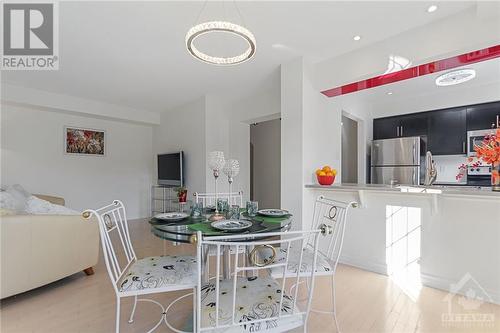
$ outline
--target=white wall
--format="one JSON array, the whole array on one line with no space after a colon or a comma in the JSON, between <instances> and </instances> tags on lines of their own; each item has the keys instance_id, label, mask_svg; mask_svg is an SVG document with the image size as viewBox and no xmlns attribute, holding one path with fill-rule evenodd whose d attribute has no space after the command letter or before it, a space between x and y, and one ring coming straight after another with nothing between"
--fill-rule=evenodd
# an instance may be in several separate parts
<instances>
[{"instance_id":1,"label":"white wall","mask_svg":"<svg viewBox=\"0 0 500 333\"><path fill-rule=\"evenodd\" d=\"M281 206L289 211L295 216L293 228L297 230L301 230L302 220L302 197L304 188L304 161L303 148L304 144L303 127L303 78L304 66L302 58L298 58L281 66L281 115L282 119L281 128L281 140L282 144L281 151Z\"/></svg>"},{"instance_id":2,"label":"white wall","mask_svg":"<svg viewBox=\"0 0 500 333\"><path fill-rule=\"evenodd\" d=\"M253 200L258 201L260 209L279 208L281 203L280 198L281 184L280 186L281 176L281 119L272 120L261 122L251 125L251 130L250 140L253 147Z\"/></svg>"},{"instance_id":3,"label":"white wall","mask_svg":"<svg viewBox=\"0 0 500 333\"><path fill-rule=\"evenodd\" d=\"M244 194L244 200L249 200L250 190L250 124L261 121L276 119L280 117L281 110L280 71L278 70L273 75L273 83L270 89L262 91L257 91L245 98L234 102L227 106L226 114L229 120L229 157L238 159L240 163L240 174L234 179L233 188L242 190Z\"/></svg>"},{"instance_id":4,"label":"white wall","mask_svg":"<svg viewBox=\"0 0 500 333\"><path fill-rule=\"evenodd\" d=\"M68 207L79 210L90 208L98 208L109 203L114 199L121 199L126 206L129 219L149 216L150 185L152 180L152 130L151 126L121 121L98 119L84 116L2 104L1 117L1 187L19 183L30 192L64 197ZM106 157L68 155L64 153L64 126L102 129L106 131Z\"/></svg>"},{"instance_id":5,"label":"white wall","mask_svg":"<svg viewBox=\"0 0 500 333\"><path fill-rule=\"evenodd\" d=\"M160 125L153 128L153 149L155 157L154 170L157 168L156 159L156 154L174 152L183 150L185 159L185 179L189 197L194 192L205 192L206 188L206 124L206 103L205 97L204 97L172 110L161 112ZM157 173L155 170L155 182L156 184Z\"/></svg>"},{"instance_id":6,"label":"white wall","mask_svg":"<svg viewBox=\"0 0 500 333\"><path fill-rule=\"evenodd\" d=\"M206 97L206 107L205 112L206 116L205 129L206 158L211 151L223 151L226 159L234 158L229 152L229 129L228 108L223 99L217 96L207 95ZM199 170L206 173L206 192L214 193L215 189L215 184L213 175L213 171L208 168L208 164L206 161L204 168L205 169ZM218 192L229 192L229 186L227 177L221 170L217 185ZM233 184L232 191L238 191L239 189L234 182Z\"/></svg>"}]
</instances>

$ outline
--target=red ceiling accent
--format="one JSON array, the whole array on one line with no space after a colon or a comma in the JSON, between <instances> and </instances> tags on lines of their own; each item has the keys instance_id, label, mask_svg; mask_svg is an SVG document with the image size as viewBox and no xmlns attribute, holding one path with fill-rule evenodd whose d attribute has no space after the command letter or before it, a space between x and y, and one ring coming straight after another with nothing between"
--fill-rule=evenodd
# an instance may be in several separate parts
<instances>
[{"instance_id":1,"label":"red ceiling accent","mask_svg":"<svg viewBox=\"0 0 500 333\"><path fill-rule=\"evenodd\" d=\"M469 64L475 63L500 57L500 45L496 45L491 47L440 60L405 69L403 70L378 76L364 80L348 84L320 92L328 97L333 97L388 84L446 70Z\"/></svg>"}]
</instances>

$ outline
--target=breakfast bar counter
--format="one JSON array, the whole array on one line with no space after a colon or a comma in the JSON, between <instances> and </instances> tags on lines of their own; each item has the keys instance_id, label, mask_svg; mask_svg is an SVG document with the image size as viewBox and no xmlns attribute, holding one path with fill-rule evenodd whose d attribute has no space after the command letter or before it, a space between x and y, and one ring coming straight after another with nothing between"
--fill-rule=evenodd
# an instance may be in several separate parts
<instances>
[{"instance_id":1,"label":"breakfast bar counter","mask_svg":"<svg viewBox=\"0 0 500 333\"><path fill-rule=\"evenodd\" d=\"M418 264L419 278L423 285L445 290L450 290L452 284L456 284L466 276L474 278L487 295L486 300L500 304L500 192L494 192L489 188L482 188L447 186L397 186L354 184L343 184L327 186L313 184L304 186L303 227L308 228L307 222L312 214L312 209L315 199L320 195L342 201L358 201L359 207L349 211L341 259L343 263L383 274L390 274L405 266Z\"/></svg>"}]
</instances>

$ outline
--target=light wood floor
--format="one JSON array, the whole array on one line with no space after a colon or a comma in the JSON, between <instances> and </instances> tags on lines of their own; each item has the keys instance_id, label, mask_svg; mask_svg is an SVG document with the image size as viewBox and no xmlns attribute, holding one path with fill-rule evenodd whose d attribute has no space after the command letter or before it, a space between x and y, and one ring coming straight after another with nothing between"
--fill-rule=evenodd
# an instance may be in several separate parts
<instances>
[{"instance_id":1,"label":"light wood floor","mask_svg":"<svg viewBox=\"0 0 500 333\"><path fill-rule=\"evenodd\" d=\"M388 277L342 265L338 269L337 286L337 298L338 316L341 332L500 332L500 306L486 303L473 312L480 313L491 313L496 317L490 328L478 325L472 326L446 327L442 325L441 316L448 311L448 305L443 300L447 293L439 290L423 287L418 294L410 297L395 283ZM79 273L41 288L3 300L0 309L0 329L1 333L20 332L114 332L115 298L103 261L95 267L95 275L89 276ZM139 303L134 324L127 323L132 304L131 298L122 302L121 332L145 332L155 324L160 314L155 304ZM148 224L144 221L130 221L132 240L138 257L163 254L165 243L150 233ZM331 291L327 279L319 278L315 289L314 308L329 309ZM335 332L335 324L330 316L311 313L308 332ZM171 311L171 322L181 327L192 311L192 304L187 301ZM170 242L165 244L167 253L185 253L194 251L190 245L172 246ZM182 292L154 297L164 305ZM470 313L465 311L455 302L452 310L458 313ZM168 332L167 326L161 325L156 332Z\"/></svg>"}]
</instances>

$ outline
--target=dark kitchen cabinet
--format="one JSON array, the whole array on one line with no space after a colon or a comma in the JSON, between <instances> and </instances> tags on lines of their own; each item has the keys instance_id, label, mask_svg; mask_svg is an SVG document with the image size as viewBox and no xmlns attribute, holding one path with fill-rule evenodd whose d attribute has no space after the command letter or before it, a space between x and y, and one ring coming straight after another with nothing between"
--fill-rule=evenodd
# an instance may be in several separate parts
<instances>
[{"instance_id":1,"label":"dark kitchen cabinet","mask_svg":"<svg viewBox=\"0 0 500 333\"><path fill-rule=\"evenodd\" d=\"M400 125L399 136L402 137L423 136L427 135L428 129L428 117L426 113L420 113L416 114L412 114L399 117L400 119Z\"/></svg>"},{"instance_id":2,"label":"dark kitchen cabinet","mask_svg":"<svg viewBox=\"0 0 500 333\"><path fill-rule=\"evenodd\" d=\"M487 103L479 105L475 105L467 107L467 131L476 130L489 129L493 127L500 126L500 102L494 102L492 103Z\"/></svg>"},{"instance_id":3,"label":"dark kitchen cabinet","mask_svg":"<svg viewBox=\"0 0 500 333\"><path fill-rule=\"evenodd\" d=\"M384 139L395 138L399 136L399 131L400 121L399 117L391 117L385 118L374 119L373 124L373 136L375 140Z\"/></svg>"},{"instance_id":4,"label":"dark kitchen cabinet","mask_svg":"<svg viewBox=\"0 0 500 333\"><path fill-rule=\"evenodd\" d=\"M426 114L411 114L409 115L374 119L373 135L375 140L380 139L385 139L401 137L420 136L427 135L427 118Z\"/></svg>"},{"instance_id":5,"label":"dark kitchen cabinet","mask_svg":"<svg viewBox=\"0 0 500 333\"><path fill-rule=\"evenodd\" d=\"M443 155L464 154L466 153L467 127L466 121L467 117L467 108L454 108L452 109L441 110L429 113L428 118L428 150L432 152L435 155Z\"/></svg>"}]
</instances>

